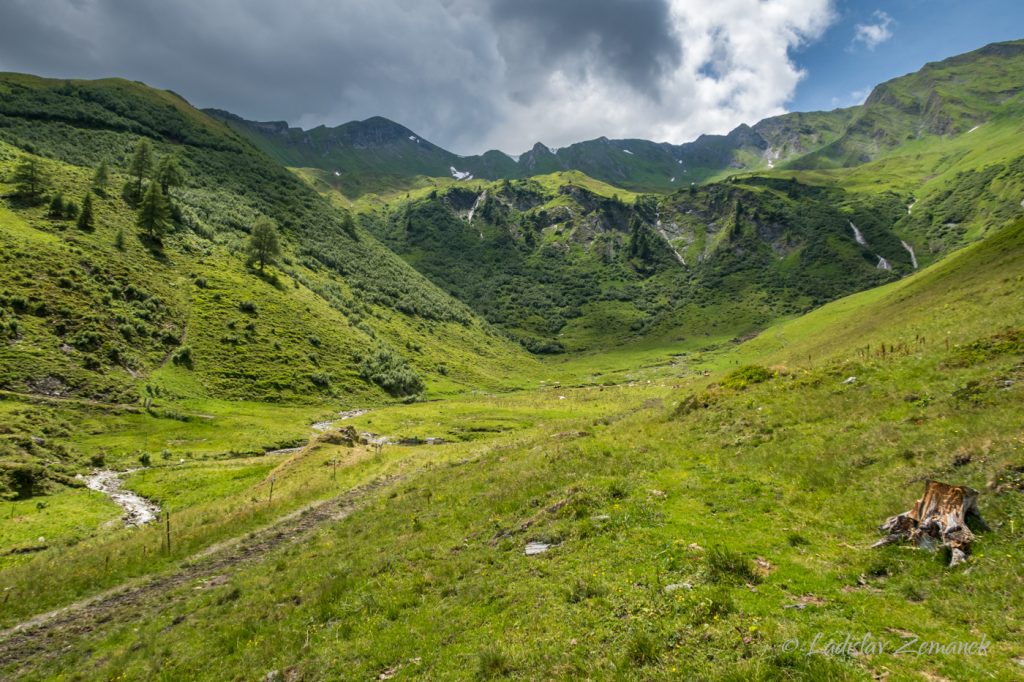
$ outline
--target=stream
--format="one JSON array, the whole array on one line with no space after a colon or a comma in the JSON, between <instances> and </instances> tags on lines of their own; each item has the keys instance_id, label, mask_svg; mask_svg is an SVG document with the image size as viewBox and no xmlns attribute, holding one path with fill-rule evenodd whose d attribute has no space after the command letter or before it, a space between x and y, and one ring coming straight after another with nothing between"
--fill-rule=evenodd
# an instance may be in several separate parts
<instances>
[{"instance_id":1,"label":"stream","mask_svg":"<svg viewBox=\"0 0 1024 682\"><path fill-rule=\"evenodd\" d=\"M123 489L121 477L133 471L129 470L122 472L107 470L98 470L84 478L87 488L103 493L124 510L123 520L126 526L139 526L152 522L158 518L160 511L159 507L150 501L128 490Z\"/></svg>"}]
</instances>

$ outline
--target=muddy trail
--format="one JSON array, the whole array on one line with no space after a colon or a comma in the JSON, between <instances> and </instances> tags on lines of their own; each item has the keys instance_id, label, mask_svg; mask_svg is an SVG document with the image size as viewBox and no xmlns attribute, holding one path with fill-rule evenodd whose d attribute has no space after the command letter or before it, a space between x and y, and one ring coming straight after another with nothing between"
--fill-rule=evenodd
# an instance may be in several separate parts
<instances>
[{"instance_id":1,"label":"muddy trail","mask_svg":"<svg viewBox=\"0 0 1024 682\"><path fill-rule=\"evenodd\" d=\"M207 549L182 562L177 570L117 588L54 611L36 616L0 633L0 668L14 673L27 665L63 655L82 637L109 622L121 624L144 617L147 605L159 603L162 608L190 597L189 593L175 593L176 589L204 579L219 584L242 565L259 560L280 547L303 537L326 523L343 519L362 506L375 491L396 482L401 476L390 476L374 480L328 500L316 503L290 513L269 526Z\"/></svg>"}]
</instances>

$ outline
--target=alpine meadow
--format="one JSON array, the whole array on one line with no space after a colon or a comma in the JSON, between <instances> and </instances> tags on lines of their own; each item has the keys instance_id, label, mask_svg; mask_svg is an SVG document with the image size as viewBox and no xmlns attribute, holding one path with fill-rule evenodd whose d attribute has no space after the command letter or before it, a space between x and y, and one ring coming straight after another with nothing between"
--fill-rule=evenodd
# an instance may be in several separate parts
<instances>
[{"instance_id":1,"label":"alpine meadow","mask_svg":"<svg viewBox=\"0 0 1024 682\"><path fill-rule=\"evenodd\" d=\"M1009 22L977 19L978 49L928 62L900 38L922 11L915 2L886 12L859 2L742 0L754 13L819 11L820 25L761 25L683 0L595 0L591 3L426 2L397 9L303 0L273 23L254 8L214 2L207 7L16 1L0 12L0 161L0 678L7 680L836 680L1024 680L1024 41L1000 38ZM793 81L763 104L736 60L775 29L790 42L754 57ZM557 147L525 141L523 154L454 152L493 140L582 139L600 124L609 134ZM846 80L879 84L826 110L801 112L797 105ZM936 35L951 33L955 3L929 3ZM450 95L485 82L470 101ZM891 77L903 58L918 70Z\"/></svg>"}]
</instances>

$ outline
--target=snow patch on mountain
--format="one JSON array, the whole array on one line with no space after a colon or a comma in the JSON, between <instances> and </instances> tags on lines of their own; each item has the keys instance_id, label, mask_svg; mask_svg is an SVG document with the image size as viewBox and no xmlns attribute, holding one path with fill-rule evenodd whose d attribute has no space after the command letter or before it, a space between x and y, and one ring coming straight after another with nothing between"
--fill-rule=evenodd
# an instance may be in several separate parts
<instances>
[{"instance_id":1,"label":"snow patch on mountain","mask_svg":"<svg viewBox=\"0 0 1024 682\"><path fill-rule=\"evenodd\" d=\"M466 180L474 178L471 172L465 171L461 171L457 170L454 166L450 166L450 172L453 177L458 180Z\"/></svg>"}]
</instances>

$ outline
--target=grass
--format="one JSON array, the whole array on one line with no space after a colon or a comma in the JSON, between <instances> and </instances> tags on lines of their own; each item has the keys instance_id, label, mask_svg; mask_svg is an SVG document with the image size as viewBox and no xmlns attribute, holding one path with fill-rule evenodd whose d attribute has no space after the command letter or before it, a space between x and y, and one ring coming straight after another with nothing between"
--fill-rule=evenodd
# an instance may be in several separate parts
<instances>
[{"instance_id":1,"label":"grass","mask_svg":"<svg viewBox=\"0 0 1024 682\"><path fill-rule=\"evenodd\" d=\"M167 505L176 512L225 498L236 497L244 491L257 487L281 462L282 456L268 456L213 463L203 462L190 464L182 462L177 466L164 466L137 471L125 478L125 487L161 505Z\"/></svg>"},{"instance_id":2,"label":"grass","mask_svg":"<svg viewBox=\"0 0 1024 682\"><path fill-rule=\"evenodd\" d=\"M30 560L33 554L53 546L64 547L75 544L86 538L111 531L120 525L121 510L103 494L79 488L69 488L41 498L33 498L9 501L0 504L0 567L4 568Z\"/></svg>"}]
</instances>

